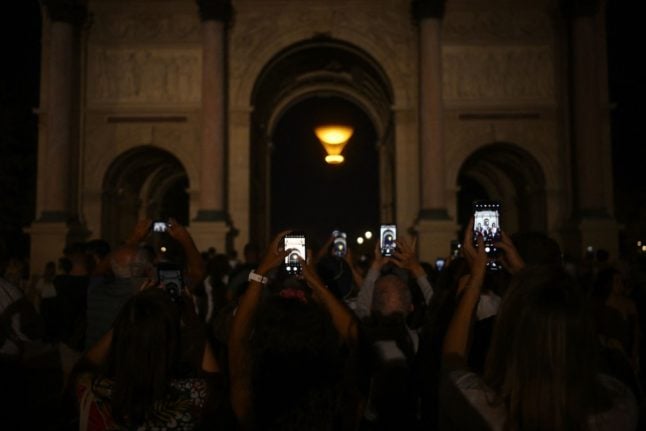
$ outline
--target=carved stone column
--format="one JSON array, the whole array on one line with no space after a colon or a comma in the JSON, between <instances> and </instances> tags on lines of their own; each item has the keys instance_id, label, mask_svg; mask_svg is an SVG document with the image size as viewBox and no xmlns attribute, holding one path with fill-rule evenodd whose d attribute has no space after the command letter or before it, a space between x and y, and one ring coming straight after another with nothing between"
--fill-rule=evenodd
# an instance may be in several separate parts
<instances>
[{"instance_id":1,"label":"carved stone column","mask_svg":"<svg viewBox=\"0 0 646 431\"><path fill-rule=\"evenodd\" d=\"M40 137L39 147L38 192L36 221L26 230L31 236L31 268L34 273L41 271L48 260L55 260L60 256L67 242L82 239L86 233L80 225L77 203L78 161L76 155L77 140L76 135L78 122L74 115L78 101L74 99L78 93L78 61L79 57L78 42L78 29L85 19L86 10L80 1L70 0L43 0L42 3L48 25L43 37L44 49L48 54L42 66L46 71L44 89L46 93L45 102L41 108L39 127L46 127Z\"/></svg>"},{"instance_id":2,"label":"carved stone column","mask_svg":"<svg viewBox=\"0 0 646 431\"><path fill-rule=\"evenodd\" d=\"M605 39L599 36L604 32L602 8L597 0L571 0L566 3L571 24L573 119L573 132L575 167L576 175L574 183L576 187L579 228L581 235L581 250L586 247L603 248L609 251L616 257L618 249L617 224L613 217L612 198L612 169L609 158L610 153L608 132L609 113L607 103L607 83L601 79L605 76L603 69L607 67L603 53L605 49Z\"/></svg>"},{"instance_id":3,"label":"carved stone column","mask_svg":"<svg viewBox=\"0 0 646 431\"><path fill-rule=\"evenodd\" d=\"M197 245L203 249L213 246L222 252L225 245L227 215L225 208L225 189L227 182L225 165L226 123L227 114L226 97L226 27L232 12L229 0L197 0L202 24L203 61L202 72L202 140L200 150L200 173L199 198L200 206L195 219L191 224Z\"/></svg>"},{"instance_id":4,"label":"carved stone column","mask_svg":"<svg viewBox=\"0 0 646 431\"><path fill-rule=\"evenodd\" d=\"M417 228L419 235L420 255L429 260L439 256L447 255L450 249L450 241L455 238L456 226L448 215L447 206L445 176L445 155L443 125L442 66L442 44L441 40L442 26L442 18L444 11L444 0L417 0L412 3L414 16L417 20L419 27L419 139L420 147L420 183L421 187L420 208Z\"/></svg>"},{"instance_id":5,"label":"carved stone column","mask_svg":"<svg viewBox=\"0 0 646 431\"><path fill-rule=\"evenodd\" d=\"M85 16L85 9L73 1L51 0L43 2L51 24L49 36L49 56L47 88L48 92L46 110L47 132L45 151L47 167L38 174L43 177L44 189L41 212L39 219L43 221L66 222L75 217L72 183L76 181L77 163L73 158L73 143L74 121L72 114L75 76L77 75L75 69L76 58L79 54L76 49L76 33Z\"/></svg>"}]
</instances>

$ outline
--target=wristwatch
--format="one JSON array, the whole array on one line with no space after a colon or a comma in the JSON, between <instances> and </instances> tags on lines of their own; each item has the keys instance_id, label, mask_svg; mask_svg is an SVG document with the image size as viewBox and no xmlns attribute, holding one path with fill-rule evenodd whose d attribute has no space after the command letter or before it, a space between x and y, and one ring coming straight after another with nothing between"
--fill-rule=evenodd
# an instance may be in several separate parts
<instances>
[{"instance_id":1,"label":"wristwatch","mask_svg":"<svg viewBox=\"0 0 646 431\"><path fill-rule=\"evenodd\" d=\"M253 270L249 272L248 281L254 281L258 282L262 284L267 284L268 280L268 278L256 273Z\"/></svg>"}]
</instances>

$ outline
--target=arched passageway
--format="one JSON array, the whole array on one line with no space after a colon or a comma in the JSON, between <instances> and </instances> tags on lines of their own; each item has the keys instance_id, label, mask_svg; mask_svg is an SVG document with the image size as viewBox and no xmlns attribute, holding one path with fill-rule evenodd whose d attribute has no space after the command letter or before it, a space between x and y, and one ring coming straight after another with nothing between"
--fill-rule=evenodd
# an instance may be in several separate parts
<instances>
[{"instance_id":1,"label":"arched passageway","mask_svg":"<svg viewBox=\"0 0 646 431\"><path fill-rule=\"evenodd\" d=\"M168 152L151 146L142 146L127 151L115 159L111 164L104 178L102 201L102 236L112 244L117 245L125 240L138 220L143 217L158 219L176 218L181 224L188 224L189 215L188 178L184 168L177 158Z\"/></svg>"},{"instance_id":2,"label":"arched passageway","mask_svg":"<svg viewBox=\"0 0 646 431\"><path fill-rule=\"evenodd\" d=\"M464 227L471 216L472 201L482 199L494 199L502 202L502 222L504 230L511 233L521 231L547 231L547 217L544 173L539 163L530 153L516 145L507 143L496 143L479 148L463 162L458 178L458 222Z\"/></svg>"},{"instance_id":3,"label":"arched passageway","mask_svg":"<svg viewBox=\"0 0 646 431\"><path fill-rule=\"evenodd\" d=\"M292 46L278 54L267 64L257 79L252 96L250 171L250 240L265 243L272 233L285 226L301 228L322 239L335 227L354 232L394 218L394 160L393 103L392 88L381 67L365 52L344 42L325 37L318 37ZM356 131L344 152L347 161L341 166L326 166L323 160L323 149L312 131L315 126L331 121L350 124Z\"/></svg>"}]
</instances>

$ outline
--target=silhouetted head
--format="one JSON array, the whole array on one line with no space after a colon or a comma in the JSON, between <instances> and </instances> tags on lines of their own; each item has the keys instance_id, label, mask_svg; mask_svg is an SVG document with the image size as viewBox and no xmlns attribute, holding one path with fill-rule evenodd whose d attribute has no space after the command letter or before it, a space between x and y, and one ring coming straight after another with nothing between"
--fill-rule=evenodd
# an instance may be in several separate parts
<instances>
[{"instance_id":1,"label":"silhouetted head","mask_svg":"<svg viewBox=\"0 0 646 431\"><path fill-rule=\"evenodd\" d=\"M595 342L588 305L580 288L560 265L528 267L515 276L500 308L487 361L486 379L507 406L512 427L539 429L578 429L578 425L585 422L594 408L599 389L596 377Z\"/></svg>"},{"instance_id":2,"label":"silhouetted head","mask_svg":"<svg viewBox=\"0 0 646 431\"><path fill-rule=\"evenodd\" d=\"M390 274L379 277L375 283L373 296L372 313L377 313L383 316L387 316L395 314L401 314L405 316L409 314L413 308L410 290L405 282L398 276L393 274Z\"/></svg>"},{"instance_id":3,"label":"silhouetted head","mask_svg":"<svg viewBox=\"0 0 646 431\"><path fill-rule=\"evenodd\" d=\"M296 282L289 282L273 289L278 293L267 298L261 305L258 311L251 341L253 368L252 386L256 419L263 429L306 429L310 430L335 429L333 425L342 407L340 397L346 353L341 347L340 339L328 313Z\"/></svg>"},{"instance_id":4,"label":"silhouetted head","mask_svg":"<svg viewBox=\"0 0 646 431\"><path fill-rule=\"evenodd\" d=\"M125 304L115 321L113 328L113 337L108 359L108 376L114 380L112 403L113 416L121 423L136 424L142 423L147 412L152 408L155 401L163 399L174 371L178 357L180 322L178 308L164 290L152 288L136 294Z\"/></svg>"}]
</instances>

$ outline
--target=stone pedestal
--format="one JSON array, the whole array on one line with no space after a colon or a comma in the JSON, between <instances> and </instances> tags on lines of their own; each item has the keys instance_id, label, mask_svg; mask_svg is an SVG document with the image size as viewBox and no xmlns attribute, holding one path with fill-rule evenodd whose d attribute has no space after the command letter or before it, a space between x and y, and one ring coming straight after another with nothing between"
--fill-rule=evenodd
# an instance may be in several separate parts
<instances>
[{"instance_id":1,"label":"stone pedestal","mask_svg":"<svg viewBox=\"0 0 646 431\"><path fill-rule=\"evenodd\" d=\"M432 262L438 257L447 258L450 254L450 247L451 241L456 240L458 227L452 220L428 220L419 220L416 226L418 237L417 244L419 261Z\"/></svg>"},{"instance_id":2,"label":"stone pedestal","mask_svg":"<svg viewBox=\"0 0 646 431\"><path fill-rule=\"evenodd\" d=\"M188 228L188 229L197 247L200 252L208 250L209 247L215 247L218 253L226 253L226 241L229 228L225 221L197 221L193 220Z\"/></svg>"}]
</instances>

